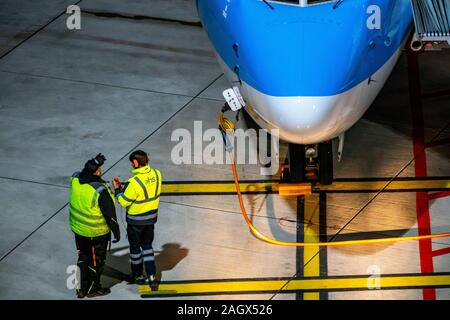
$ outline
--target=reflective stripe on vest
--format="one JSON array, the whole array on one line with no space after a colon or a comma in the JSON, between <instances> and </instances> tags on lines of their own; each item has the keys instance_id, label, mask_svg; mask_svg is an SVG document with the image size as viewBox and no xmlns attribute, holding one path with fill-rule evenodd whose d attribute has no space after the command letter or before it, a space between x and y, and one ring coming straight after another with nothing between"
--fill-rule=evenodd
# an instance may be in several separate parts
<instances>
[{"instance_id":1,"label":"reflective stripe on vest","mask_svg":"<svg viewBox=\"0 0 450 320\"><path fill-rule=\"evenodd\" d=\"M69 210L72 210L76 212L76 214L84 217L88 219L97 220L102 220L103 216L98 216L88 215L83 213L79 210L74 207L70 204L69 205Z\"/></svg>"},{"instance_id":2,"label":"reflective stripe on vest","mask_svg":"<svg viewBox=\"0 0 450 320\"><path fill-rule=\"evenodd\" d=\"M101 185L97 187L95 193L92 198L91 207L95 207L97 204L98 197L100 196L101 192L102 192L107 188L103 185Z\"/></svg>"},{"instance_id":3,"label":"reflective stripe on vest","mask_svg":"<svg viewBox=\"0 0 450 320\"><path fill-rule=\"evenodd\" d=\"M147 220L155 219L157 216L157 210L153 210L147 213L135 215L129 215L126 217L132 220L140 221Z\"/></svg>"},{"instance_id":4,"label":"reflective stripe on vest","mask_svg":"<svg viewBox=\"0 0 450 320\"><path fill-rule=\"evenodd\" d=\"M123 192L122 192L118 194L118 198L119 196L122 197L125 201L132 202L134 201L130 199L125 196Z\"/></svg>"}]
</instances>

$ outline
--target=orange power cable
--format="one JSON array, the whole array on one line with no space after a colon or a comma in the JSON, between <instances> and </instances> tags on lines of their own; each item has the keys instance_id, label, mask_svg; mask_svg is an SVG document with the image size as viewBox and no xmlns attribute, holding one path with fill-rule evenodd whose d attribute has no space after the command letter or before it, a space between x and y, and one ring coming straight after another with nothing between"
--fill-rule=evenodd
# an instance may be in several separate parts
<instances>
[{"instance_id":1,"label":"orange power cable","mask_svg":"<svg viewBox=\"0 0 450 320\"><path fill-rule=\"evenodd\" d=\"M258 239L271 244L283 246L306 247L318 247L316 246L324 247L339 246L363 244L388 243L417 240L432 239L450 237L450 233L446 233L438 234L417 236L399 237L383 238L360 240L337 241L333 242L316 242L312 243L298 242L287 242L274 239L268 237L255 228L248 216L244 205L239 183L234 157L234 153L230 150L229 154L231 159L234 180L241 210L244 218L250 230Z\"/></svg>"}]
</instances>

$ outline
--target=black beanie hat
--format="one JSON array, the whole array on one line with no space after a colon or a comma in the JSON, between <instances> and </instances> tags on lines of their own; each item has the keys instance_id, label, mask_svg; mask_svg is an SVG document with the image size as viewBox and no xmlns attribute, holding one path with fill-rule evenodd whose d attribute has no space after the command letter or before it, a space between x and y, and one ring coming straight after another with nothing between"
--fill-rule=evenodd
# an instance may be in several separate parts
<instances>
[{"instance_id":1,"label":"black beanie hat","mask_svg":"<svg viewBox=\"0 0 450 320\"><path fill-rule=\"evenodd\" d=\"M90 173L93 173L98 170L97 169L103 165L106 159L100 152L95 158L89 160L85 163L84 170Z\"/></svg>"}]
</instances>

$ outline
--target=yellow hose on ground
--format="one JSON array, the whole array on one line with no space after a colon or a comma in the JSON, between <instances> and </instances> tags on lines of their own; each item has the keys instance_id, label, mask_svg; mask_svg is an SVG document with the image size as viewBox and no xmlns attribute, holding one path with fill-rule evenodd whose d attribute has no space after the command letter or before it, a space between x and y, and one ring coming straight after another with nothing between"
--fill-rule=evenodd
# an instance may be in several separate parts
<instances>
[{"instance_id":1,"label":"yellow hose on ground","mask_svg":"<svg viewBox=\"0 0 450 320\"><path fill-rule=\"evenodd\" d=\"M354 245L368 244L385 243L391 243L405 241L420 240L450 237L450 233L435 234L416 236L401 237L381 238L361 240L336 241L334 242L316 242L312 243L298 242L289 242L281 241L268 237L257 230L249 218L245 208L240 188L235 161L234 153L231 148L228 152L230 156L234 180L234 181L242 214L252 234L259 239L263 241L271 244L283 246L304 247L318 247L316 246L325 247L337 246ZM235 126L233 122L224 116L224 112L220 112L218 120L219 127L223 132L223 134L229 134L234 131Z\"/></svg>"}]
</instances>

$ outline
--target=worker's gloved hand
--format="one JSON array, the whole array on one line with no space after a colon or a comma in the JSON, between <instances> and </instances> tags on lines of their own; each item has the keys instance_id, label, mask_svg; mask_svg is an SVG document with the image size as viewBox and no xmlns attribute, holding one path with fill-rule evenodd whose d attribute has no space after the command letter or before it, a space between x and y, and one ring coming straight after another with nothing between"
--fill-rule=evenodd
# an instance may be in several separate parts
<instances>
[{"instance_id":1,"label":"worker's gloved hand","mask_svg":"<svg viewBox=\"0 0 450 320\"><path fill-rule=\"evenodd\" d=\"M114 235L114 240L113 238L112 243L118 243L120 240L120 234L118 235Z\"/></svg>"},{"instance_id":2,"label":"worker's gloved hand","mask_svg":"<svg viewBox=\"0 0 450 320\"><path fill-rule=\"evenodd\" d=\"M115 189L122 189L123 184L118 177L114 177L112 181L112 183Z\"/></svg>"}]
</instances>

